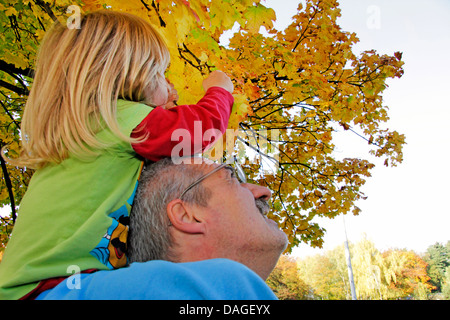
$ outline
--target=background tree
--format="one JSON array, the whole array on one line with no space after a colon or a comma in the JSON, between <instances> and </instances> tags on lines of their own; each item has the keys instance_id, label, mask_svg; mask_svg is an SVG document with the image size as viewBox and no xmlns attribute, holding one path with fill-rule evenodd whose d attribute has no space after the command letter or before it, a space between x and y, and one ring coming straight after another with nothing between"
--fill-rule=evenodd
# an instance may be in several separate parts
<instances>
[{"instance_id":1,"label":"background tree","mask_svg":"<svg viewBox=\"0 0 450 320\"><path fill-rule=\"evenodd\" d=\"M383 292L385 292L385 286L382 280L383 274L383 263L381 254L372 242L365 237L355 244L350 246L350 249L352 257L352 265L356 290L358 299L368 300L369 299L383 299Z\"/></svg>"},{"instance_id":2,"label":"background tree","mask_svg":"<svg viewBox=\"0 0 450 320\"><path fill-rule=\"evenodd\" d=\"M424 259L428 264L428 274L431 278L431 282L435 287L434 291L441 292L444 282L446 268L450 265L450 251L448 248L449 241L446 246L438 242L428 247L424 257Z\"/></svg>"},{"instance_id":3,"label":"background tree","mask_svg":"<svg viewBox=\"0 0 450 320\"><path fill-rule=\"evenodd\" d=\"M335 264L336 260L327 253L326 255L317 255L298 261L298 265L300 277L305 283L313 289L314 296L318 299L335 300L346 299L349 293L348 280L348 276L343 275L340 268Z\"/></svg>"},{"instance_id":4,"label":"background tree","mask_svg":"<svg viewBox=\"0 0 450 320\"><path fill-rule=\"evenodd\" d=\"M341 244L332 250L328 251L326 255L330 261L331 264L336 271L336 276L339 278L335 280L335 284L339 284L339 287L336 285L334 289L335 292L339 291L339 293L334 295L340 299L345 299L350 300L352 299L351 295L351 291L348 270L347 262L346 260L344 244Z\"/></svg>"},{"instance_id":5,"label":"background tree","mask_svg":"<svg viewBox=\"0 0 450 320\"><path fill-rule=\"evenodd\" d=\"M400 298L413 297L417 299L424 300L428 298L428 295L434 287L429 281L430 279L427 273L427 263L418 255L415 252L406 250L388 250L382 254L386 270L392 270L391 272L392 277L390 279L386 279L388 289L385 295L386 299L396 299Z\"/></svg>"},{"instance_id":6,"label":"background tree","mask_svg":"<svg viewBox=\"0 0 450 320\"><path fill-rule=\"evenodd\" d=\"M445 275L443 283L442 293L443 293L445 299L450 300L450 266L448 266L445 271Z\"/></svg>"},{"instance_id":7,"label":"background tree","mask_svg":"<svg viewBox=\"0 0 450 320\"><path fill-rule=\"evenodd\" d=\"M0 25L2 41L0 47L0 144L8 149L7 155L13 157L17 155L20 142L19 125L32 78L36 50L44 32L57 19L72 26L77 17L77 10L66 11L70 5L79 5L82 12L105 8L133 13L151 22L166 38L172 58L167 76L178 90L180 97L179 103L195 103L202 95L201 82L204 76L216 68L228 72L235 82L235 103L229 125L230 129L239 129L238 133L227 134L225 140L235 146L238 154L243 145L259 152L257 159L246 158L244 166L250 179L273 190L274 209L271 217L279 223L289 237L291 248L301 242L316 246L322 246L324 229L312 220L318 216L331 218L348 213L358 214L360 210L354 204L357 200L366 198L361 189L374 166L369 160L355 158L337 159L333 153L334 148L333 137L338 127L353 132L373 146L371 153L384 159L385 166L395 166L402 161L403 135L382 127L388 119L387 107L383 102L382 95L387 86L386 80L403 75L401 53L395 52L392 56L379 54L374 50L365 51L358 57L351 50L358 41L356 34L342 30L336 22L341 13L336 0L308 0L299 5L290 25L284 30L272 29L276 16L273 10L265 7L260 0L132 0L125 1L111 0L0 0ZM33 171L8 166L2 159L3 177L0 192L0 205L11 204L11 219L3 219L2 224L10 229L16 215L16 211ZM263 163L270 170L263 175L259 169ZM224 37L232 28L234 33L224 42Z\"/></svg>"},{"instance_id":8,"label":"background tree","mask_svg":"<svg viewBox=\"0 0 450 320\"><path fill-rule=\"evenodd\" d=\"M282 255L275 268L266 281L266 282L280 300L309 300L315 298L311 287L304 282L299 276L299 271L295 259L286 255Z\"/></svg>"},{"instance_id":9,"label":"background tree","mask_svg":"<svg viewBox=\"0 0 450 320\"><path fill-rule=\"evenodd\" d=\"M412 251L395 249L380 252L371 241L364 237L358 242L350 245L353 271L357 297L360 300L417 299L425 300L429 298L433 286L427 273L427 264L419 255ZM309 286L315 299L351 299L349 283L344 251L345 246L341 245L324 253L304 258L298 261L299 273L300 278Z\"/></svg>"}]
</instances>

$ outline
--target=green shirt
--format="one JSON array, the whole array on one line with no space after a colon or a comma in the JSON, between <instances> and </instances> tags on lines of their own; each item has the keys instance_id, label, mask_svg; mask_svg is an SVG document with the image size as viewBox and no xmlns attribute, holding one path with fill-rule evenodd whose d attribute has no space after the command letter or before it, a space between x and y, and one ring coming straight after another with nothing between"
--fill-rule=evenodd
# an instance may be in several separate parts
<instances>
[{"instance_id":1,"label":"green shirt","mask_svg":"<svg viewBox=\"0 0 450 320\"><path fill-rule=\"evenodd\" d=\"M134 151L130 143L117 138L110 130L105 129L97 134L104 141L114 142L112 146L90 161L70 157L57 165L49 165L35 172L30 182L27 192L21 202L17 220L0 265L0 299L19 299L35 288L41 280L57 277L69 276L76 270L120 268L128 263L125 253L128 228L128 217L138 180L142 167L142 161ZM129 137L133 129L153 110L145 105L133 102L119 100L117 104L118 121L122 132Z\"/></svg>"}]
</instances>

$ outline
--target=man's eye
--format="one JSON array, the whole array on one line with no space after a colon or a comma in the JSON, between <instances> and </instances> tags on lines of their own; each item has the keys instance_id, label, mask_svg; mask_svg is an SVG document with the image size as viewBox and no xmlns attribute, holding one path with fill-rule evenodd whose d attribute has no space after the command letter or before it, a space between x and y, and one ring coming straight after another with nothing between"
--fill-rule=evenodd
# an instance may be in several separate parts
<instances>
[{"instance_id":1,"label":"man's eye","mask_svg":"<svg viewBox=\"0 0 450 320\"><path fill-rule=\"evenodd\" d=\"M230 178L234 179L235 177L236 179L236 174L233 168L226 166L228 167L225 167L228 171L230 175Z\"/></svg>"}]
</instances>

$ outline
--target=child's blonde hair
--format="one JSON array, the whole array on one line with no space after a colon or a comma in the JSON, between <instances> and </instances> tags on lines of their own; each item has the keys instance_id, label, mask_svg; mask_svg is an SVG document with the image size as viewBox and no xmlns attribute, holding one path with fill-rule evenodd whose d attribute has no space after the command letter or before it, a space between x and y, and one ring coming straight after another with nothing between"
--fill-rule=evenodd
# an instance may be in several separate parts
<instances>
[{"instance_id":1,"label":"child's blonde hair","mask_svg":"<svg viewBox=\"0 0 450 320\"><path fill-rule=\"evenodd\" d=\"M60 23L56 22L46 34L39 50L34 81L25 108L21 126L22 142L22 151L20 157L11 163L38 169L50 163L59 163L72 154L76 156L95 155L102 148L107 147L106 143L96 139L96 133L105 126L121 139L132 142L137 142L121 133L116 119L117 99L121 98L134 101L152 101L150 95L165 81L164 74L170 59L167 47L163 39L151 25L139 17L124 13L101 10L82 16L80 29L70 29Z\"/></svg>"}]
</instances>

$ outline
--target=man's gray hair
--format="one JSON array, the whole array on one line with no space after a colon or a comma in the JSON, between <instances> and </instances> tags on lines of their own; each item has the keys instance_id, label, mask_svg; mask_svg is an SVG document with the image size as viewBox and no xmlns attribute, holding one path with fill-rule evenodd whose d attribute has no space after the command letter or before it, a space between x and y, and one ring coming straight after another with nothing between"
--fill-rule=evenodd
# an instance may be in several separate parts
<instances>
[{"instance_id":1,"label":"man's gray hair","mask_svg":"<svg viewBox=\"0 0 450 320\"><path fill-rule=\"evenodd\" d=\"M169 230L170 222L167 215L166 209L169 202L179 197L185 188L204 174L198 166L187 164L175 164L170 158L166 158L149 165L142 171L132 208L130 215L130 227L128 239L128 257L130 262L143 262L153 260L165 260L173 261L177 258L170 255L170 250L172 242ZM205 207L211 192L203 187L202 184L198 184L183 197L183 201Z\"/></svg>"}]
</instances>

